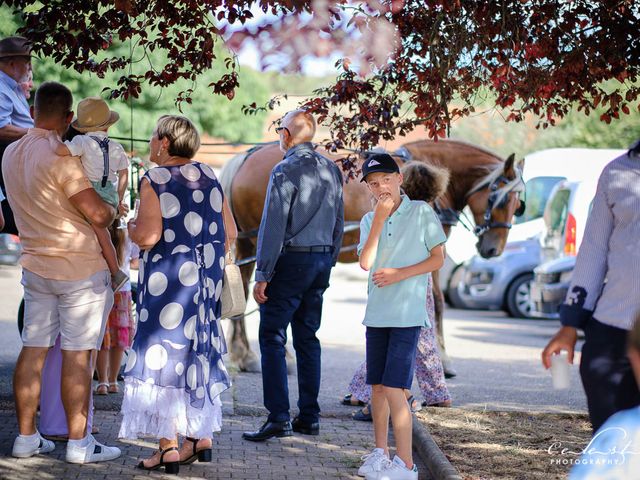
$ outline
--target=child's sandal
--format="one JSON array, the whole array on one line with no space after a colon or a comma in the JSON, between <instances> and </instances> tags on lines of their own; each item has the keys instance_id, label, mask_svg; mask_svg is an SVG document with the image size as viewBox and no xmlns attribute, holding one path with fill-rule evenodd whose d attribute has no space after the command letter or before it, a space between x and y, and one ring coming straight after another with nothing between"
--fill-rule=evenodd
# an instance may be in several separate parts
<instances>
[{"instance_id":1,"label":"child's sandal","mask_svg":"<svg viewBox=\"0 0 640 480\"><path fill-rule=\"evenodd\" d=\"M95 395L108 395L108 393L109 383L104 382L100 382L97 386L94 392Z\"/></svg>"}]
</instances>

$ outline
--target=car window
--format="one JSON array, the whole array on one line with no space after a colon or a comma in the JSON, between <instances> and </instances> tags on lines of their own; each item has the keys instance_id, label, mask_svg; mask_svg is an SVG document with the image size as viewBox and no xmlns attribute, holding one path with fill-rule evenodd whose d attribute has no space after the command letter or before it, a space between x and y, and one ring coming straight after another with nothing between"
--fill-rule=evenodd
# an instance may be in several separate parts
<instances>
[{"instance_id":1,"label":"car window","mask_svg":"<svg viewBox=\"0 0 640 480\"><path fill-rule=\"evenodd\" d=\"M549 201L547 213L548 214L545 220L546 226L547 224L548 233L552 235L558 233L562 234L563 230L565 226L568 212L569 202L571 191L565 188L561 188L557 190Z\"/></svg>"},{"instance_id":2,"label":"car window","mask_svg":"<svg viewBox=\"0 0 640 480\"><path fill-rule=\"evenodd\" d=\"M525 191L521 193L521 197L526 203L525 211L523 215L515 218L515 223L518 224L534 220L543 216L546 204L553 187L560 181L566 179L563 177L542 176L540 177L535 177L526 182Z\"/></svg>"}]
</instances>

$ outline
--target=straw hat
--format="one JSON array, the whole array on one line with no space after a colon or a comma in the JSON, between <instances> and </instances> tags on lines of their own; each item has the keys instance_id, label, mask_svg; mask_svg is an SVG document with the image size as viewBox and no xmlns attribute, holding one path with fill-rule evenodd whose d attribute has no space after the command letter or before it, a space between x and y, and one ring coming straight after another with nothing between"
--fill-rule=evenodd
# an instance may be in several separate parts
<instances>
[{"instance_id":1,"label":"straw hat","mask_svg":"<svg viewBox=\"0 0 640 480\"><path fill-rule=\"evenodd\" d=\"M111 111L105 101L99 97L88 97L79 102L77 109L77 118L72 122L71 126L80 132L84 133L97 130L101 130L114 124L119 120L119 115L116 111Z\"/></svg>"},{"instance_id":2,"label":"straw hat","mask_svg":"<svg viewBox=\"0 0 640 480\"><path fill-rule=\"evenodd\" d=\"M31 49L30 42L26 38L18 36L12 36L0 40L0 59L11 57L31 57Z\"/></svg>"}]
</instances>

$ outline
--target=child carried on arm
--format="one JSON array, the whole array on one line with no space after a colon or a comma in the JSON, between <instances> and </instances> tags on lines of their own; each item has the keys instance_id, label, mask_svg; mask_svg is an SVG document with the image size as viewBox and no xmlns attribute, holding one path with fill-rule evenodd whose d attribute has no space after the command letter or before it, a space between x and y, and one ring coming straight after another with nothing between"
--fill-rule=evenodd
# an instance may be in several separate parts
<instances>
[{"instance_id":1,"label":"child carried on arm","mask_svg":"<svg viewBox=\"0 0 640 480\"><path fill-rule=\"evenodd\" d=\"M63 143L59 141L55 142L54 148L57 155L71 155L80 157L82 165L89 180L100 197L116 209L119 217L126 215L130 209L123 200L127 188L129 160L122 145L108 138L107 129L119 120L118 112L111 111L105 101L98 97L88 97L79 102L78 107L77 118L72 122L71 127L82 133ZM128 276L120 269L115 248L112 242L108 229L93 227L112 277L112 287L115 292L128 282Z\"/></svg>"}]
</instances>

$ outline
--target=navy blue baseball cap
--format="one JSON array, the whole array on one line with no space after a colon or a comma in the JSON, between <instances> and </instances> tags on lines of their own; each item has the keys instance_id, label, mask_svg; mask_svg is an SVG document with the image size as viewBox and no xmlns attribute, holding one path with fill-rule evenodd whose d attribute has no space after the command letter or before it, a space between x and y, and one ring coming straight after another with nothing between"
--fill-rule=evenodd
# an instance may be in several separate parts
<instances>
[{"instance_id":1,"label":"navy blue baseball cap","mask_svg":"<svg viewBox=\"0 0 640 480\"><path fill-rule=\"evenodd\" d=\"M365 160L362 167L362 175L361 182L365 181L367 175L378 172L389 173L399 173L400 171L398 166L394 159L388 153L373 153L375 154L368 155Z\"/></svg>"}]
</instances>

